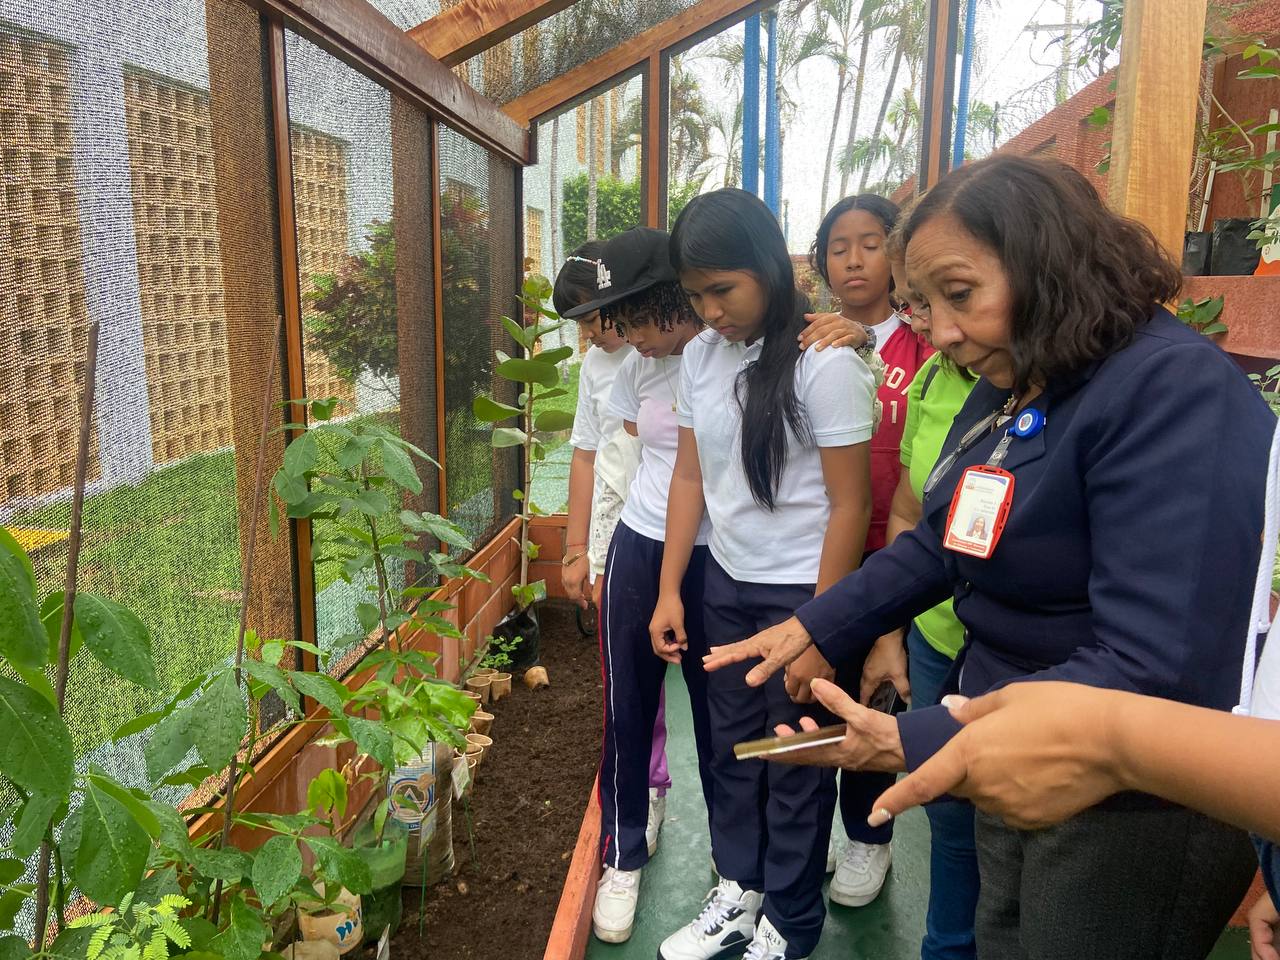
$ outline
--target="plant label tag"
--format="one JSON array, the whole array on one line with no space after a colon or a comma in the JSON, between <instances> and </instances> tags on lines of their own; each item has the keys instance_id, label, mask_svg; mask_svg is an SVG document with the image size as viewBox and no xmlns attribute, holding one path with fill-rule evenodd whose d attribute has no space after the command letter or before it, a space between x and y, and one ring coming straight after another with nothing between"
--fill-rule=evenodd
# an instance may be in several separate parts
<instances>
[{"instance_id":1,"label":"plant label tag","mask_svg":"<svg viewBox=\"0 0 1280 960\"><path fill-rule=\"evenodd\" d=\"M452 771L452 775L453 795L455 799L461 799L465 791L471 780L470 771L467 764L464 760L463 762L455 762Z\"/></svg>"},{"instance_id":2,"label":"plant label tag","mask_svg":"<svg viewBox=\"0 0 1280 960\"><path fill-rule=\"evenodd\" d=\"M998 467L983 465L967 467L956 489L949 512L943 545L945 549L981 559L991 558L1006 524L1013 497L1015 483L1013 475Z\"/></svg>"},{"instance_id":3,"label":"plant label tag","mask_svg":"<svg viewBox=\"0 0 1280 960\"><path fill-rule=\"evenodd\" d=\"M389 924L381 934L377 945L376 956L376 960L389 960L390 953L389 946L389 940L391 932L391 928Z\"/></svg>"}]
</instances>

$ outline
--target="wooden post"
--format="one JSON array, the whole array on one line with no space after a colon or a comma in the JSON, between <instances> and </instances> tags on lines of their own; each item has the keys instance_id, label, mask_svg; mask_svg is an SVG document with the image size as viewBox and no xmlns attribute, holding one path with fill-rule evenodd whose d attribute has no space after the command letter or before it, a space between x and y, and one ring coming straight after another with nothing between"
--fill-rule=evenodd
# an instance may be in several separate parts
<instances>
[{"instance_id":1,"label":"wooden post","mask_svg":"<svg viewBox=\"0 0 1280 960\"><path fill-rule=\"evenodd\" d=\"M210 112L216 180L217 226L226 320L225 333L229 371L229 408L234 446L241 567L246 568L248 544L256 536L257 549L252 582L243 585L249 592L249 625L264 637L294 637L295 628L290 545L287 535L271 537L264 513L255 522L252 506L256 451L261 429L262 373L268 366L268 357L281 351L279 257L266 238L274 240L278 213L272 186L277 176L269 126L267 78L262 68L263 27L258 13L230 0L206 0L210 79ZM268 480L283 456L284 438L277 434L268 438L265 457ZM286 396L280 382L296 383L301 397L301 382L280 376L272 403ZM272 427L282 422L280 409L276 408Z\"/></svg>"},{"instance_id":2,"label":"wooden post","mask_svg":"<svg viewBox=\"0 0 1280 960\"><path fill-rule=\"evenodd\" d=\"M665 198L667 179L666 166L668 155L665 125L669 110L667 62L661 53L655 51L649 58L645 75L645 138L642 148L644 167L645 225L656 228L665 228Z\"/></svg>"},{"instance_id":3,"label":"wooden post","mask_svg":"<svg viewBox=\"0 0 1280 960\"><path fill-rule=\"evenodd\" d=\"M294 201L292 156L286 73L284 25L271 19L267 27L268 61L272 131L277 191L279 233L278 237L285 336L287 400L299 400L305 397L303 332L296 221ZM299 519L290 522L294 543L300 639L313 645L317 642L315 585L310 520ZM304 422L307 416L301 406L286 407L289 421ZM315 654L302 652L303 669L314 671L318 669ZM291 441L297 432L290 431L287 438Z\"/></svg>"},{"instance_id":4,"label":"wooden post","mask_svg":"<svg viewBox=\"0 0 1280 960\"><path fill-rule=\"evenodd\" d=\"M917 182L919 192L927 191L949 170L955 63L958 26L958 0L930 0L928 56L922 103L920 164Z\"/></svg>"},{"instance_id":5,"label":"wooden post","mask_svg":"<svg viewBox=\"0 0 1280 960\"><path fill-rule=\"evenodd\" d=\"M1145 223L1174 259L1180 262L1186 226L1189 186L1207 0L1127 0L1125 4L1112 140L1109 203L1116 212Z\"/></svg>"}]
</instances>

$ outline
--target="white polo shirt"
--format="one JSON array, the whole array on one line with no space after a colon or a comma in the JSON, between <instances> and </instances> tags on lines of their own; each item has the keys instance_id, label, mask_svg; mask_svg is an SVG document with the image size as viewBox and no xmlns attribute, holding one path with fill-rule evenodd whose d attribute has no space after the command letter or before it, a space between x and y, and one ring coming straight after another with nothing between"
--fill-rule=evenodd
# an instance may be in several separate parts
<instances>
[{"instance_id":1,"label":"white polo shirt","mask_svg":"<svg viewBox=\"0 0 1280 960\"><path fill-rule=\"evenodd\" d=\"M831 508L823 477L819 448L846 446L869 441L873 432L874 378L866 365L852 349L806 350L795 366L796 395L813 432L813 441L804 444L789 431L788 455L771 512L755 503L741 461L741 409L733 389L739 372L759 358L763 340L748 346L730 341L707 329L685 347L677 423L695 430L707 509L711 522L709 546L713 556L731 577L743 583L815 584Z\"/></svg>"},{"instance_id":2,"label":"white polo shirt","mask_svg":"<svg viewBox=\"0 0 1280 960\"><path fill-rule=\"evenodd\" d=\"M678 444L678 431L675 406L681 375L681 355L648 359L631 349L616 377L609 410L621 420L634 422L642 445L640 463L633 480L620 518L632 531L664 543L668 495ZM696 543L707 543L708 521L705 515Z\"/></svg>"},{"instance_id":3,"label":"white polo shirt","mask_svg":"<svg viewBox=\"0 0 1280 960\"><path fill-rule=\"evenodd\" d=\"M588 349L580 366L578 396L570 443L576 449L598 451L621 426L621 420L609 411L609 401L617 374L628 354L634 352L628 344L611 353L593 345ZM602 481L598 470L593 478L593 500L599 497Z\"/></svg>"}]
</instances>

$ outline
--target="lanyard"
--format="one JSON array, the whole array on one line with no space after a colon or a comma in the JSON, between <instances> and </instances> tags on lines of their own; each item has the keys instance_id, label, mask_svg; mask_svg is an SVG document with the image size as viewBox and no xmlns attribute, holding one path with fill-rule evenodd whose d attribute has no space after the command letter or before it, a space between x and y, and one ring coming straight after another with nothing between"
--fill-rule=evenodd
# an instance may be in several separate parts
<instances>
[{"instance_id":1,"label":"lanyard","mask_svg":"<svg viewBox=\"0 0 1280 960\"><path fill-rule=\"evenodd\" d=\"M923 497L927 497L960 457L996 428L1002 426L1009 418L1008 413L1012 398L1005 405L989 414L977 423L964 435L955 449L945 457L939 460L927 478L922 491ZM988 462L991 466L1000 466L1005 458L1011 441L1011 432L1006 432Z\"/></svg>"}]
</instances>

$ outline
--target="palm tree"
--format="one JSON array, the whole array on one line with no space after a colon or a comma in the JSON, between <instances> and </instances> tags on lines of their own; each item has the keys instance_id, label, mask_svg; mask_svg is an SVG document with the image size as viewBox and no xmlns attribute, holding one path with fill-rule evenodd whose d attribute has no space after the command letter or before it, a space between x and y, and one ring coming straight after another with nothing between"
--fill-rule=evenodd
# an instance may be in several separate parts
<instances>
[{"instance_id":1,"label":"palm tree","mask_svg":"<svg viewBox=\"0 0 1280 960\"><path fill-rule=\"evenodd\" d=\"M837 86L822 181L820 210L826 211L832 163L844 96L848 87L848 77L850 62L849 51L854 39L853 22L853 0L818 0L817 8L819 16L828 24L834 26L839 39L836 44L826 55L837 67Z\"/></svg>"},{"instance_id":2,"label":"palm tree","mask_svg":"<svg viewBox=\"0 0 1280 960\"><path fill-rule=\"evenodd\" d=\"M861 34L861 42L852 103L852 112L846 140L846 152L851 150L857 138L857 130L865 82L866 69L872 35L882 25L877 15L882 5L882 0L864 0L859 10L858 23ZM848 172L841 168L840 196L845 196L848 188Z\"/></svg>"},{"instance_id":3,"label":"palm tree","mask_svg":"<svg viewBox=\"0 0 1280 960\"><path fill-rule=\"evenodd\" d=\"M904 60L908 63L908 71L914 79L926 55L928 40L928 10L923 0L894 0L893 5L884 11L883 25L887 28L890 41L889 46L893 51L889 77L870 138L874 141L881 137L886 117L896 86L898 74ZM864 167L857 191L865 193L870 167ZM889 59L887 55L881 58L881 67Z\"/></svg>"},{"instance_id":4,"label":"palm tree","mask_svg":"<svg viewBox=\"0 0 1280 960\"><path fill-rule=\"evenodd\" d=\"M798 103L794 88L798 83L800 66L815 57L830 56L835 46L827 35L825 22L819 17L806 18L802 15L809 3L801 1L780 14L777 25L777 64L776 68L778 100L780 171L782 148L788 130L798 111ZM726 83L741 75L744 59L743 38L730 39L726 37L707 55L723 62L723 78Z\"/></svg>"},{"instance_id":5,"label":"palm tree","mask_svg":"<svg viewBox=\"0 0 1280 960\"><path fill-rule=\"evenodd\" d=\"M675 182L696 181L698 172L711 160L711 133L715 126L715 112L709 107L696 74L688 69L679 55L671 58L668 120L669 176ZM630 102L622 117L612 128L610 148L614 158L618 158L643 138L643 103L639 97Z\"/></svg>"}]
</instances>

